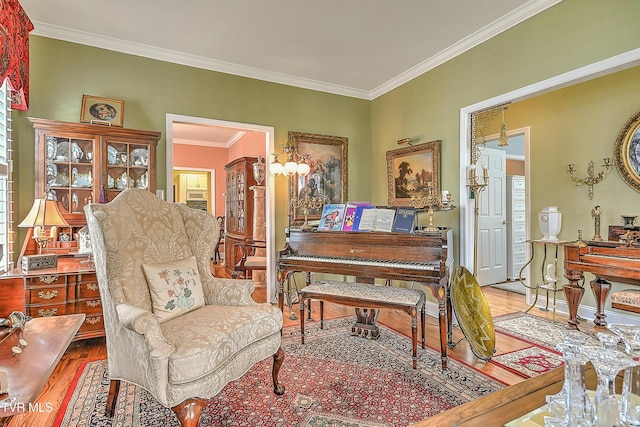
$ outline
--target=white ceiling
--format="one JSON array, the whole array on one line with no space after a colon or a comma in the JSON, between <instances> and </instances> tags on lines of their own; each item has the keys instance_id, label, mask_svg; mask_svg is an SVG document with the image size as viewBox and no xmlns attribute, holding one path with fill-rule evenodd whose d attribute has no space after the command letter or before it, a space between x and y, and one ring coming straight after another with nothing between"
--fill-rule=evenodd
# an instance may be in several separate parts
<instances>
[{"instance_id":1,"label":"white ceiling","mask_svg":"<svg viewBox=\"0 0 640 427\"><path fill-rule=\"evenodd\" d=\"M192 0L180 2L173 0L19 0L35 26L33 34L176 63L305 88L370 100L377 97L561 1L560 0L320 0ZM237 134L210 136L221 144L228 144ZM191 133L185 140L197 140Z\"/></svg>"}]
</instances>

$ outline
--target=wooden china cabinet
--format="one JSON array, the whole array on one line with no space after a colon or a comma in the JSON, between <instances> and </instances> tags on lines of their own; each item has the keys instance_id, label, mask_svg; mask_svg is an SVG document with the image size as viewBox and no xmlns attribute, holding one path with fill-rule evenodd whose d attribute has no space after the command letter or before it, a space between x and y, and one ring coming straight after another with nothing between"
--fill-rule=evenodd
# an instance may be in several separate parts
<instances>
[{"instance_id":1,"label":"wooden china cabinet","mask_svg":"<svg viewBox=\"0 0 640 427\"><path fill-rule=\"evenodd\" d=\"M0 318L15 310L22 311L33 317L43 317L77 313L86 313L86 318L75 339L91 338L104 335L102 309L95 272L86 254L78 254L77 232L86 225L84 206L93 202L98 202L103 188L110 200L126 188L134 187L156 192L156 146L161 134L157 132L137 130L101 125L65 122L34 118L29 118L35 130L35 197L56 200L60 211L71 227L60 227L53 242L43 249L43 253L55 253L59 256L57 268L42 269L24 273L19 268L0 276ZM20 256L34 254L38 251L29 228Z\"/></svg>"},{"instance_id":2,"label":"wooden china cabinet","mask_svg":"<svg viewBox=\"0 0 640 427\"><path fill-rule=\"evenodd\" d=\"M257 185L253 172L252 165L258 161L257 157L242 157L234 160L225 166L226 176L225 211L225 271L228 277L233 277L234 266L239 262L241 256L236 249L235 244L239 242L250 243L253 238L253 193L249 187Z\"/></svg>"}]
</instances>

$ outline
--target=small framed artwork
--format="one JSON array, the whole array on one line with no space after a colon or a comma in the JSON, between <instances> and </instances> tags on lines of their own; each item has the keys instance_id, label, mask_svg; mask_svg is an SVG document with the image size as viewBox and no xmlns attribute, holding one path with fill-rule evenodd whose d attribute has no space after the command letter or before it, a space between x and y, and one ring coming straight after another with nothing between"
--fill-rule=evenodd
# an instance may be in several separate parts
<instances>
[{"instance_id":1,"label":"small framed artwork","mask_svg":"<svg viewBox=\"0 0 640 427\"><path fill-rule=\"evenodd\" d=\"M347 199L347 150L348 138L343 137L297 132L289 132L288 137L299 154L306 156L311 169L309 175L303 176L295 175L292 179L291 192L290 196L302 199L306 197L319 197L323 200L323 204L344 204ZM298 207L290 206L291 224L301 224L304 220L304 207ZM323 206L312 208L308 211L308 220L319 220L322 214Z\"/></svg>"},{"instance_id":2,"label":"small framed artwork","mask_svg":"<svg viewBox=\"0 0 640 427\"><path fill-rule=\"evenodd\" d=\"M83 95L81 111L80 122L85 123L102 124L112 126L122 127L124 122L124 101L120 100L105 98L89 95Z\"/></svg>"},{"instance_id":3,"label":"small framed artwork","mask_svg":"<svg viewBox=\"0 0 640 427\"><path fill-rule=\"evenodd\" d=\"M437 194L440 194L440 140L429 142L386 152L388 183L388 206L412 206L411 198Z\"/></svg>"},{"instance_id":4,"label":"small framed artwork","mask_svg":"<svg viewBox=\"0 0 640 427\"><path fill-rule=\"evenodd\" d=\"M628 120L622 128L616 140L614 151L614 158L618 171L625 182L636 191L640 192L640 110Z\"/></svg>"}]
</instances>

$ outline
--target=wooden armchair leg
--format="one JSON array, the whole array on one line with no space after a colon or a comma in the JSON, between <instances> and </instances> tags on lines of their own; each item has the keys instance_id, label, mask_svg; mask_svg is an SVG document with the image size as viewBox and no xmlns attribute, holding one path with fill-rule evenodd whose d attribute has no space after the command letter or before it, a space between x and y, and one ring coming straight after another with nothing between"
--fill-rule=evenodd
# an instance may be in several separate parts
<instances>
[{"instance_id":1,"label":"wooden armchair leg","mask_svg":"<svg viewBox=\"0 0 640 427\"><path fill-rule=\"evenodd\" d=\"M281 346L273 356L274 361L273 366L272 376L274 385L274 393L277 395L283 395L285 392L285 387L278 382L279 371L284 360L284 352Z\"/></svg>"},{"instance_id":2,"label":"wooden armchair leg","mask_svg":"<svg viewBox=\"0 0 640 427\"><path fill-rule=\"evenodd\" d=\"M199 422L200 416L202 411L208 402L208 399L196 398L191 398L171 408L178 417L181 427L197 427Z\"/></svg>"},{"instance_id":3,"label":"wooden armchair leg","mask_svg":"<svg viewBox=\"0 0 640 427\"><path fill-rule=\"evenodd\" d=\"M107 417L112 417L114 413L118 395L120 387L120 380L115 380L110 380L110 385L106 404L106 408L105 413Z\"/></svg>"}]
</instances>

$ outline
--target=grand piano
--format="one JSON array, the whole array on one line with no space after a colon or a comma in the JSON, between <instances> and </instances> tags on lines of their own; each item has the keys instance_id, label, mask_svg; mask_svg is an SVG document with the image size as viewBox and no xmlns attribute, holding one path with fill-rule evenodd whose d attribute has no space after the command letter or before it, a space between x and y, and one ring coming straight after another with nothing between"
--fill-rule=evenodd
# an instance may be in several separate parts
<instances>
[{"instance_id":1,"label":"grand piano","mask_svg":"<svg viewBox=\"0 0 640 427\"><path fill-rule=\"evenodd\" d=\"M596 303L596 311L594 323L600 326L606 326L604 310L604 305L611 288L611 282L618 282L633 285L640 285L640 232L631 230L623 230L618 226L609 226L609 240L589 241L581 242L564 247L564 260L565 278L569 279L569 284L564 286L563 290L569 310L568 329L578 329L577 310L584 293L584 272L589 272L596 276L590 283Z\"/></svg>"},{"instance_id":2,"label":"grand piano","mask_svg":"<svg viewBox=\"0 0 640 427\"><path fill-rule=\"evenodd\" d=\"M414 281L428 287L431 293L438 301L440 339L443 364L446 364L446 356L447 342L451 343L451 330L452 312L448 281L453 260L453 246L452 231L449 227L437 231L412 234L381 232L346 232L293 229L288 230L287 241L284 249L279 252L278 263L279 297L280 308L283 309L283 284L290 274L296 272L306 272L306 283L310 284L312 272L354 276L360 281L373 278L392 280Z\"/></svg>"}]
</instances>

